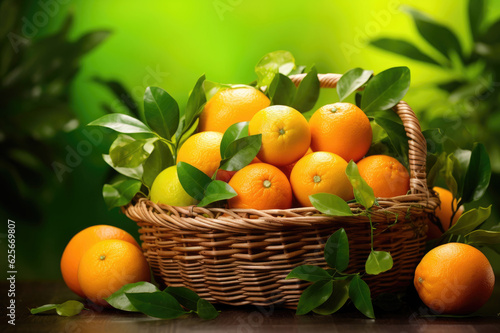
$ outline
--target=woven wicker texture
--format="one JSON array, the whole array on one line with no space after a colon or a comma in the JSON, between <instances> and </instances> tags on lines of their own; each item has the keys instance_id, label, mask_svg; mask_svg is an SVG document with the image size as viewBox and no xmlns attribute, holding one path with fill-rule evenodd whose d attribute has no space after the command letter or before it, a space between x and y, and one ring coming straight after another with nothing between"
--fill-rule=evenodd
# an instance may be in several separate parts
<instances>
[{"instance_id":1,"label":"woven wicker texture","mask_svg":"<svg viewBox=\"0 0 500 333\"><path fill-rule=\"evenodd\" d=\"M347 231L350 247L349 272L364 272L364 264L370 252L370 222L366 216L342 217L326 217L313 208L298 208L283 210L265 210L188 207L174 207L166 205L158 205L144 198L138 198L123 209L126 215L139 224L143 250L158 282L171 286L184 286L190 288L209 301L233 305L265 305L276 304L292 308L296 307L301 292L309 284L295 279L285 280L286 275L295 267L305 264L327 267L323 257L324 244L332 233L342 227ZM398 197L377 199L380 206L374 208L371 218L374 228L374 250L390 251L395 264L391 270L376 276L365 276L373 295L404 290L411 283L415 267L423 255L425 244L426 220L439 203L438 198L429 193L426 183L426 143L414 113L404 101L393 108L403 122L409 141L410 181L410 194ZM341 74L319 74L319 78L322 88L334 88ZM291 76L292 81L298 86L304 74ZM349 204L353 212L359 212L360 206L356 204Z\"/></svg>"}]
</instances>

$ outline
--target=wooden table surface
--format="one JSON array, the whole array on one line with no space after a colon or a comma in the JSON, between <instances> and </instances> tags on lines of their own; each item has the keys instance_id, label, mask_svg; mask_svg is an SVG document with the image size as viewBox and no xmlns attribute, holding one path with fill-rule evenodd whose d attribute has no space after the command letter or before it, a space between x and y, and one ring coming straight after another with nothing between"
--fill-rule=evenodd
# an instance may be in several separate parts
<instances>
[{"instance_id":1,"label":"wooden table surface","mask_svg":"<svg viewBox=\"0 0 500 333\"><path fill-rule=\"evenodd\" d=\"M31 315L27 309L50 303L61 303L70 299L79 299L61 282L16 282L16 327L7 324L7 320L4 312L9 301L7 297L7 284L2 282L2 321L0 325L0 332L73 332L77 333L92 332L120 333L135 332L275 332L369 332L445 332L449 333L472 332L500 332L500 317L444 318L424 317L425 309L421 307L413 309L406 307L394 313L377 312L377 320L367 319L351 308L330 316L309 315L295 316L294 311L272 307L261 308L253 306L241 307L216 306L221 312L220 317L210 321L202 320L191 314L175 320L161 320L134 313L127 313L109 309L102 311L85 310L79 315L72 317L60 317L55 314Z\"/></svg>"}]
</instances>

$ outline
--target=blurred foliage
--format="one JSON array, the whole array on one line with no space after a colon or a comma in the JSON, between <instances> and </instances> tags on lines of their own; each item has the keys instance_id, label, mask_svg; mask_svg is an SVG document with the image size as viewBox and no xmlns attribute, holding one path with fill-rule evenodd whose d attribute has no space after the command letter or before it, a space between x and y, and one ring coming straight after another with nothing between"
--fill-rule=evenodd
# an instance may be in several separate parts
<instances>
[{"instance_id":1,"label":"blurred foliage","mask_svg":"<svg viewBox=\"0 0 500 333\"><path fill-rule=\"evenodd\" d=\"M447 98L433 99L419 114L422 122L433 128L440 128L461 147L471 148L472 143L477 141L485 144L491 158L492 168L495 173L500 173L500 147L497 142L500 131L500 20L488 25L485 21L486 11L486 0L470 0L468 4L468 18L473 47L467 52L452 29L438 22L424 13L405 6L401 8L411 16L421 37L437 52L431 56L410 42L405 40L390 38L380 38L370 42L374 46L427 64L431 66L437 66L449 72L451 79L447 81L437 83L435 87L447 93Z\"/></svg>"},{"instance_id":2,"label":"blurred foliage","mask_svg":"<svg viewBox=\"0 0 500 333\"><path fill-rule=\"evenodd\" d=\"M0 162L2 184L5 184L2 202L3 209L12 216L22 217L29 221L39 220L41 216L40 207L52 201L58 181L53 170L53 162L58 158L65 155L64 142L61 138L61 134L76 129L79 124L69 104L69 90L70 84L80 69L80 60L108 37L109 31L95 31L87 33L72 42L67 38L73 19L70 14L59 30L54 34L34 40L26 38L21 31L22 13L19 2L13 1L6 1L1 4L0 12L9 19L0 21L0 32L7 37L0 41L1 66L0 105L3 115L0 125L0 147L5 158ZM19 210L18 202L31 203L30 209Z\"/></svg>"}]
</instances>

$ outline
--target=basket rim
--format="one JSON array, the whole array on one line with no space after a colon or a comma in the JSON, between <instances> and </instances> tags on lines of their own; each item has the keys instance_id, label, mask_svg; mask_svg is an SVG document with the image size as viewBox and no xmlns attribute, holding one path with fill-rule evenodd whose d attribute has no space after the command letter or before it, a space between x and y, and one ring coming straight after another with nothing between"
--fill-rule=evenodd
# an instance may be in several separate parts
<instances>
[{"instance_id":1,"label":"basket rim","mask_svg":"<svg viewBox=\"0 0 500 333\"><path fill-rule=\"evenodd\" d=\"M188 229L189 224L196 228L201 227L198 222L203 221L211 225L211 229L227 228L224 216L233 221L240 219L246 222L253 222L258 221L285 226L296 226L329 223L333 220L340 220L346 217L334 217L323 214L313 207L306 207L283 209L260 210L250 209L210 208L193 206L179 207L153 203L145 197L136 196L133 201L122 208L126 215L136 222L143 221L163 225L176 221L177 217L184 216L185 223L183 227ZM427 189L426 166L427 149L425 137L423 136L419 122L414 112L406 102L401 101L392 108L402 121L408 140L409 147L410 185L410 193L401 196L388 198L377 198L378 206L374 206L373 213L377 214L398 213L411 212L416 215L432 213L439 204L439 199L432 190ZM318 74L321 88L335 88L342 74L327 73L326 74ZM298 86L306 74L290 75L292 82ZM362 206L356 203L349 203L351 211L358 211ZM222 225L216 226L218 220Z\"/></svg>"}]
</instances>

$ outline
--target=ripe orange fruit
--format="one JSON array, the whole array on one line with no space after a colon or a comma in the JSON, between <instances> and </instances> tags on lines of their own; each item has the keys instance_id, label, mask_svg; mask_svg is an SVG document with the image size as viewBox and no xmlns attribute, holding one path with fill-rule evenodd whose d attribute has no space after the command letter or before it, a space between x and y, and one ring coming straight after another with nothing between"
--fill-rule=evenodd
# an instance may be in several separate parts
<instances>
[{"instance_id":1,"label":"ripe orange fruit","mask_svg":"<svg viewBox=\"0 0 500 333\"><path fill-rule=\"evenodd\" d=\"M457 200L453 198L453 194L449 191L443 188L438 187L434 187L433 190L437 192L441 202L439 207L436 209L435 214L444 230L445 231L449 230L451 218L453 212L452 209L452 201L455 208L458 203ZM442 235L442 231L433 223L428 219L428 224L427 239L434 239L439 237ZM456 223L458 219L464 211L464 207L462 205L457 211L453 219L452 225Z\"/></svg>"},{"instance_id":2,"label":"ripe orange fruit","mask_svg":"<svg viewBox=\"0 0 500 333\"><path fill-rule=\"evenodd\" d=\"M368 118L363 111L355 105L348 103L336 103L323 106L316 111L309 120L311 135L311 147L313 151L328 151L339 155L347 161L353 160L355 162L359 161L369 150L372 140L372 129Z\"/></svg>"},{"instance_id":3,"label":"ripe orange fruit","mask_svg":"<svg viewBox=\"0 0 500 333\"><path fill-rule=\"evenodd\" d=\"M438 313L462 315L472 313L485 304L492 294L495 281L494 271L485 255L475 248L469 245L458 243L448 243L437 247L428 252L416 268L414 282L415 287L422 301L430 308Z\"/></svg>"},{"instance_id":4,"label":"ripe orange fruit","mask_svg":"<svg viewBox=\"0 0 500 333\"><path fill-rule=\"evenodd\" d=\"M392 157L383 155L372 155L360 160L357 164L360 175L368 184L373 189L375 197L391 197L404 195L408 192L410 185L409 180L410 178L407 170L399 161Z\"/></svg>"},{"instance_id":5,"label":"ripe orange fruit","mask_svg":"<svg viewBox=\"0 0 500 333\"><path fill-rule=\"evenodd\" d=\"M241 87L239 88L227 89L219 91L207 102L199 118L199 131L215 131L223 133L233 124L238 122L249 121L256 112L269 106L270 102L269 98L260 91L252 87Z\"/></svg>"},{"instance_id":6,"label":"ripe orange fruit","mask_svg":"<svg viewBox=\"0 0 500 333\"><path fill-rule=\"evenodd\" d=\"M110 239L98 242L85 252L82 257L78 271L78 279L82 289L87 298L97 304L106 306L107 302L103 299L109 296L127 284L142 281L150 281L150 275L149 266L141 250L135 246L123 240Z\"/></svg>"},{"instance_id":7,"label":"ripe orange fruit","mask_svg":"<svg viewBox=\"0 0 500 333\"><path fill-rule=\"evenodd\" d=\"M263 210L266 209L286 209L291 207L292 201L292 192L290 184L286 176L277 167L264 163L255 163L247 166L237 172L229 181L229 185L236 191L238 195L228 200L229 208L250 208Z\"/></svg>"},{"instance_id":8,"label":"ripe orange fruit","mask_svg":"<svg viewBox=\"0 0 500 333\"><path fill-rule=\"evenodd\" d=\"M221 160L220 149L220 145L223 135L222 133L218 132L209 131L195 134L188 138L181 147L178 152L177 158L177 162L185 162L193 166L202 171L210 177L212 176L219 166Z\"/></svg>"},{"instance_id":9,"label":"ripe orange fruit","mask_svg":"<svg viewBox=\"0 0 500 333\"><path fill-rule=\"evenodd\" d=\"M81 231L74 236L67 245L62 256L60 265L63 278L65 282L70 289L81 297L86 297L78 281L78 268L83 254L92 246L98 242L109 239L119 239L130 243L139 249L141 248L134 238L127 232L117 227L106 225L95 225L87 228Z\"/></svg>"},{"instance_id":10,"label":"ripe orange fruit","mask_svg":"<svg viewBox=\"0 0 500 333\"><path fill-rule=\"evenodd\" d=\"M291 173L290 180L292 188L296 198L302 206L312 206L309 196L318 193L328 193L336 195L347 201L354 198L352 186L345 172L348 163L341 156L328 152L314 152L303 157L296 163Z\"/></svg>"},{"instance_id":11,"label":"ripe orange fruit","mask_svg":"<svg viewBox=\"0 0 500 333\"><path fill-rule=\"evenodd\" d=\"M274 105L261 110L254 115L249 124L248 130L250 135L262 134L262 146L257 156L262 162L271 164L277 166L283 166L294 162L301 158L309 148L311 137L308 123L304 116L296 110L288 106Z\"/></svg>"}]
</instances>

